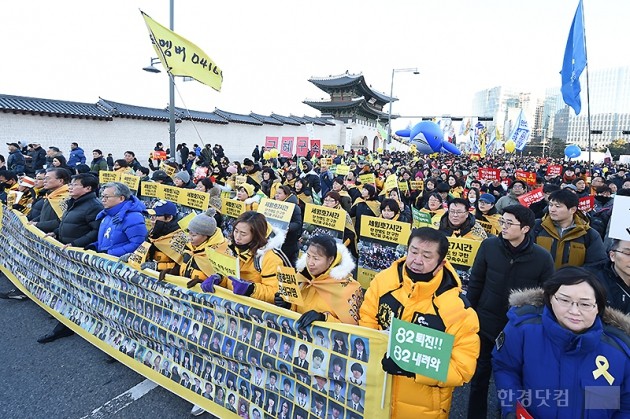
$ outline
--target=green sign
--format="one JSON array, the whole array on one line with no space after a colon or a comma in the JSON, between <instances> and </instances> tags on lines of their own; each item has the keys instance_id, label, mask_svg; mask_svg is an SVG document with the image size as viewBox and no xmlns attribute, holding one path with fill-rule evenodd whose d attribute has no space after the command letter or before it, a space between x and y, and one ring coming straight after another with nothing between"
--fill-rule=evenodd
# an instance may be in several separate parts
<instances>
[{"instance_id":1,"label":"green sign","mask_svg":"<svg viewBox=\"0 0 630 419\"><path fill-rule=\"evenodd\" d=\"M431 226L432 224L432 219L430 214L422 211L414 207L412 207L413 221L413 225L414 227L418 227L423 225L427 226L427 225Z\"/></svg>"},{"instance_id":2,"label":"green sign","mask_svg":"<svg viewBox=\"0 0 630 419\"><path fill-rule=\"evenodd\" d=\"M442 382L446 381L454 340L454 336L437 330L393 318L390 329L390 336L388 350L390 356L401 369L435 379Z\"/></svg>"}]
</instances>

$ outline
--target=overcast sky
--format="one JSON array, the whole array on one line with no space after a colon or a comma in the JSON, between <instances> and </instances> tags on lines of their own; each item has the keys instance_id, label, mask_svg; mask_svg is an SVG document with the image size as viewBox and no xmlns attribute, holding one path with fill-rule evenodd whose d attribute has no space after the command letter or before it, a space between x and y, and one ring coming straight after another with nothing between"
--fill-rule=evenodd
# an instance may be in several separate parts
<instances>
[{"instance_id":1,"label":"overcast sky","mask_svg":"<svg viewBox=\"0 0 630 419\"><path fill-rule=\"evenodd\" d=\"M274 0L250 1L175 0L175 31L201 47L223 70L224 81L221 93L199 83L178 81L177 106L208 112L216 108L241 113L318 115L317 111L301 103L306 98L318 100L327 96L308 81L309 77L362 72L373 88L389 94L392 68L418 67L421 74L395 73L394 95L401 100L394 104L394 112L403 115L470 115L473 92L500 85L532 90L559 87L562 56L578 0L460 0L372 1L321 0L316 2ZM99 97L120 102L160 108L168 104L168 83L166 74L151 74L141 70L154 55L140 9L166 27L169 23L169 0L114 0L102 1L70 0L22 0L4 4L0 16L0 29L4 46L0 93L95 103ZM590 70L630 65L629 0L584 0L585 24Z\"/></svg>"}]
</instances>

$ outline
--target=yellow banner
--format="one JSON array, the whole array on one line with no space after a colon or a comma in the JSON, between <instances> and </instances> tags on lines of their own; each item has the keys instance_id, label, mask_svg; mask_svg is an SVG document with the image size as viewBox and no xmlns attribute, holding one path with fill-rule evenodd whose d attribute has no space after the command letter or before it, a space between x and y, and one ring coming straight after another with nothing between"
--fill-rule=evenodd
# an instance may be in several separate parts
<instances>
[{"instance_id":1,"label":"yellow banner","mask_svg":"<svg viewBox=\"0 0 630 419\"><path fill-rule=\"evenodd\" d=\"M342 232L344 231L346 216L345 210L325 207L306 203L305 206L304 223L306 223L324 227Z\"/></svg>"},{"instance_id":2,"label":"yellow banner","mask_svg":"<svg viewBox=\"0 0 630 419\"><path fill-rule=\"evenodd\" d=\"M448 237L449 243L449 250L446 258L453 264L471 267L473 263L481 243L481 241L455 237Z\"/></svg>"},{"instance_id":3,"label":"yellow banner","mask_svg":"<svg viewBox=\"0 0 630 419\"><path fill-rule=\"evenodd\" d=\"M321 158L319 162L320 164L320 166L325 166L329 167L332 166L333 162L333 159L331 158Z\"/></svg>"},{"instance_id":4,"label":"yellow banner","mask_svg":"<svg viewBox=\"0 0 630 419\"><path fill-rule=\"evenodd\" d=\"M372 173L368 173L370 174L363 174L359 176L359 181L360 179L361 184L371 184L375 185L375 175Z\"/></svg>"},{"instance_id":5,"label":"yellow banner","mask_svg":"<svg viewBox=\"0 0 630 419\"><path fill-rule=\"evenodd\" d=\"M298 306L304 306L305 304L297 280L297 275L295 269L291 267L278 266L277 271L277 275L279 288L279 292L285 301Z\"/></svg>"},{"instance_id":6,"label":"yellow banner","mask_svg":"<svg viewBox=\"0 0 630 419\"><path fill-rule=\"evenodd\" d=\"M398 186L397 175L393 174L387 177L385 181L384 188L384 189L388 191L397 187Z\"/></svg>"},{"instance_id":7,"label":"yellow banner","mask_svg":"<svg viewBox=\"0 0 630 419\"><path fill-rule=\"evenodd\" d=\"M387 335L379 331L341 323L317 322L298 335L295 323L300 315L248 297L239 296L218 286L214 294L202 293L199 285L186 289L187 278L166 275L165 281L158 281L155 272L138 271L110 256L76 248L63 249L61 244L45 236L36 227L28 225L25 217L4 207L0 235L11 238L0 249L1 271L34 302L90 343L136 372L218 417L235 417L233 411L243 406L250 416L265 415L255 399L257 388L278 406L287 403L292 413L307 417L314 401L322 399L327 412L336 408L346 417L353 416L380 419L390 418L390 385L383 389L385 375L379 363L387 349ZM342 366L343 381L338 381L347 397L334 400L333 364ZM350 350L358 338L363 341L368 360L354 358ZM299 391L306 392L309 401L304 408L300 406ZM361 408L355 410L349 394L358 395ZM315 351L324 362L312 364ZM332 342L343 342L342 350L333 347ZM300 368L301 355L308 364ZM381 409L381 399L384 394L385 409ZM238 392L243 386L248 392Z\"/></svg>"},{"instance_id":8,"label":"yellow banner","mask_svg":"<svg viewBox=\"0 0 630 419\"><path fill-rule=\"evenodd\" d=\"M263 198L260 202L257 212L264 214L270 224L287 231L292 215L295 204L288 202L272 200L274 199Z\"/></svg>"},{"instance_id":9,"label":"yellow banner","mask_svg":"<svg viewBox=\"0 0 630 419\"><path fill-rule=\"evenodd\" d=\"M170 201L174 203L179 203L181 196L185 190L174 186L162 185L158 190L158 197L165 200ZM161 193L162 196L160 196L160 191Z\"/></svg>"},{"instance_id":10,"label":"yellow banner","mask_svg":"<svg viewBox=\"0 0 630 419\"><path fill-rule=\"evenodd\" d=\"M341 176L345 176L348 174L350 170L349 166L348 166L344 164L339 164L341 165L337 165L336 170L336 175Z\"/></svg>"},{"instance_id":11,"label":"yellow banner","mask_svg":"<svg viewBox=\"0 0 630 419\"><path fill-rule=\"evenodd\" d=\"M322 154L327 155L334 155L336 154L338 149L337 146L338 145L330 144L326 144L322 146Z\"/></svg>"},{"instance_id":12,"label":"yellow banner","mask_svg":"<svg viewBox=\"0 0 630 419\"><path fill-rule=\"evenodd\" d=\"M132 191L138 191L140 181L140 177L139 176L122 173L120 177L120 182L124 184L129 187Z\"/></svg>"},{"instance_id":13,"label":"yellow banner","mask_svg":"<svg viewBox=\"0 0 630 419\"><path fill-rule=\"evenodd\" d=\"M143 12L141 12L150 33L150 37L154 47L164 67L174 76L186 76L191 77L200 82L209 86L220 92L223 78L222 71L208 55L196 45L188 40L158 23Z\"/></svg>"},{"instance_id":14,"label":"yellow banner","mask_svg":"<svg viewBox=\"0 0 630 419\"><path fill-rule=\"evenodd\" d=\"M415 181L410 181L409 183L411 190L417 190L421 191L423 190L424 182L423 180L417 180Z\"/></svg>"},{"instance_id":15,"label":"yellow banner","mask_svg":"<svg viewBox=\"0 0 630 419\"><path fill-rule=\"evenodd\" d=\"M160 170L164 171L169 177L171 177L176 173L177 169L174 167L170 165L166 164L165 160L164 162L163 160L162 163L160 165Z\"/></svg>"},{"instance_id":16,"label":"yellow banner","mask_svg":"<svg viewBox=\"0 0 630 419\"><path fill-rule=\"evenodd\" d=\"M409 191L409 186L407 182L403 181L404 182L398 182L397 185L400 192L405 192Z\"/></svg>"},{"instance_id":17,"label":"yellow banner","mask_svg":"<svg viewBox=\"0 0 630 419\"><path fill-rule=\"evenodd\" d=\"M240 271L239 260L235 257L221 253L207 246L206 250L206 254L210 260L210 261L215 272L225 277L231 276L236 278L240 278Z\"/></svg>"},{"instance_id":18,"label":"yellow banner","mask_svg":"<svg viewBox=\"0 0 630 419\"><path fill-rule=\"evenodd\" d=\"M411 231L411 224L397 221L386 220L386 219L367 216L361 216L361 238L364 238L389 242L395 244L406 245Z\"/></svg>"},{"instance_id":19,"label":"yellow banner","mask_svg":"<svg viewBox=\"0 0 630 419\"><path fill-rule=\"evenodd\" d=\"M205 192L198 191L193 189L184 189L182 193L180 193L177 203L181 204L181 205L205 211L209 208L209 193Z\"/></svg>"},{"instance_id":20,"label":"yellow banner","mask_svg":"<svg viewBox=\"0 0 630 419\"><path fill-rule=\"evenodd\" d=\"M116 182L120 181L120 176L122 175L118 172L108 171L101 171L103 170L99 171L99 182L101 185L107 183L112 182Z\"/></svg>"},{"instance_id":21,"label":"yellow banner","mask_svg":"<svg viewBox=\"0 0 630 419\"><path fill-rule=\"evenodd\" d=\"M357 263L358 268L357 275L357 279L363 288L367 289L375 274L391 266L392 262L398 259L406 254L406 246L411 230L411 225L408 223L387 220L375 217L363 216L361 219L361 234L357 248L359 256Z\"/></svg>"},{"instance_id":22,"label":"yellow banner","mask_svg":"<svg viewBox=\"0 0 630 419\"><path fill-rule=\"evenodd\" d=\"M498 227L489 222L486 222L478 220L477 221L478 224L483 227L487 234L498 235L499 231Z\"/></svg>"},{"instance_id":23,"label":"yellow banner","mask_svg":"<svg viewBox=\"0 0 630 419\"><path fill-rule=\"evenodd\" d=\"M245 210L245 206L244 202L228 198L222 197L222 213L226 216L233 218L238 218Z\"/></svg>"},{"instance_id":24,"label":"yellow banner","mask_svg":"<svg viewBox=\"0 0 630 419\"><path fill-rule=\"evenodd\" d=\"M141 195L144 197L158 197L158 192L159 186L162 185L155 182L141 182Z\"/></svg>"},{"instance_id":25,"label":"yellow banner","mask_svg":"<svg viewBox=\"0 0 630 419\"><path fill-rule=\"evenodd\" d=\"M151 246L150 242L145 241L131 254L128 260L129 264L136 269L140 269L140 265L145 262L148 254L148 252Z\"/></svg>"}]
</instances>

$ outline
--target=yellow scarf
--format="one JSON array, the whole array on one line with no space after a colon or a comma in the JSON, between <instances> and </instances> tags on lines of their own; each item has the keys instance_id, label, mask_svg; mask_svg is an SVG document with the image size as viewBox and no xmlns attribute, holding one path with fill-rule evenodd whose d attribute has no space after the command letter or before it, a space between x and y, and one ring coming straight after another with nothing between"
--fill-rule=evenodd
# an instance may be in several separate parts
<instances>
[{"instance_id":1,"label":"yellow scarf","mask_svg":"<svg viewBox=\"0 0 630 419\"><path fill-rule=\"evenodd\" d=\"M49 203L53 209L58 218L61 219L62 216L67 207L67 201L69 197L68 185L62 185L62 186L49 193L44 197Z\"/></svg>"}]
</instances>

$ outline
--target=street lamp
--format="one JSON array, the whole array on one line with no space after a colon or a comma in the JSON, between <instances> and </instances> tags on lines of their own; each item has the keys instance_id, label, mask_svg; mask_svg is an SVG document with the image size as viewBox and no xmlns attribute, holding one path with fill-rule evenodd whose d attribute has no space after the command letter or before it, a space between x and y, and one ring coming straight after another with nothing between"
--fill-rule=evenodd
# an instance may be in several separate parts
<instances>
[{"instance_id":1,"label":"street lamp","mask_svg":"<svg viewBox=\"0 0 630 419\"><path fill-rule=\"evenodd\" d=\"M176 150L175 127L175 114L174 110L175 96L175 89L174 78L172 74L168 73L169 83L169 128L170 150L170 157L174 157ZM145 71L158 74L161 71L153 65L160 61L159 58L151 58L151 65L142 69ZM174 31L174 0L170 0L169 30Z\"/></svg>"},{"instance_id":2,"label":"street lamp","mask_svg":"<svg viewBox=\"0 0 630 419\"><path fill-rule=\"evenodd\" d=\"M415 75L420 74L417 67L415 68L410 68L392 69L391 83L390 94L389 104L388 121L387 139L387 143L391 143L391 120L392 112L393 96L394 76L396 72L411 72Z\"/></svg>"}]
</instances>

